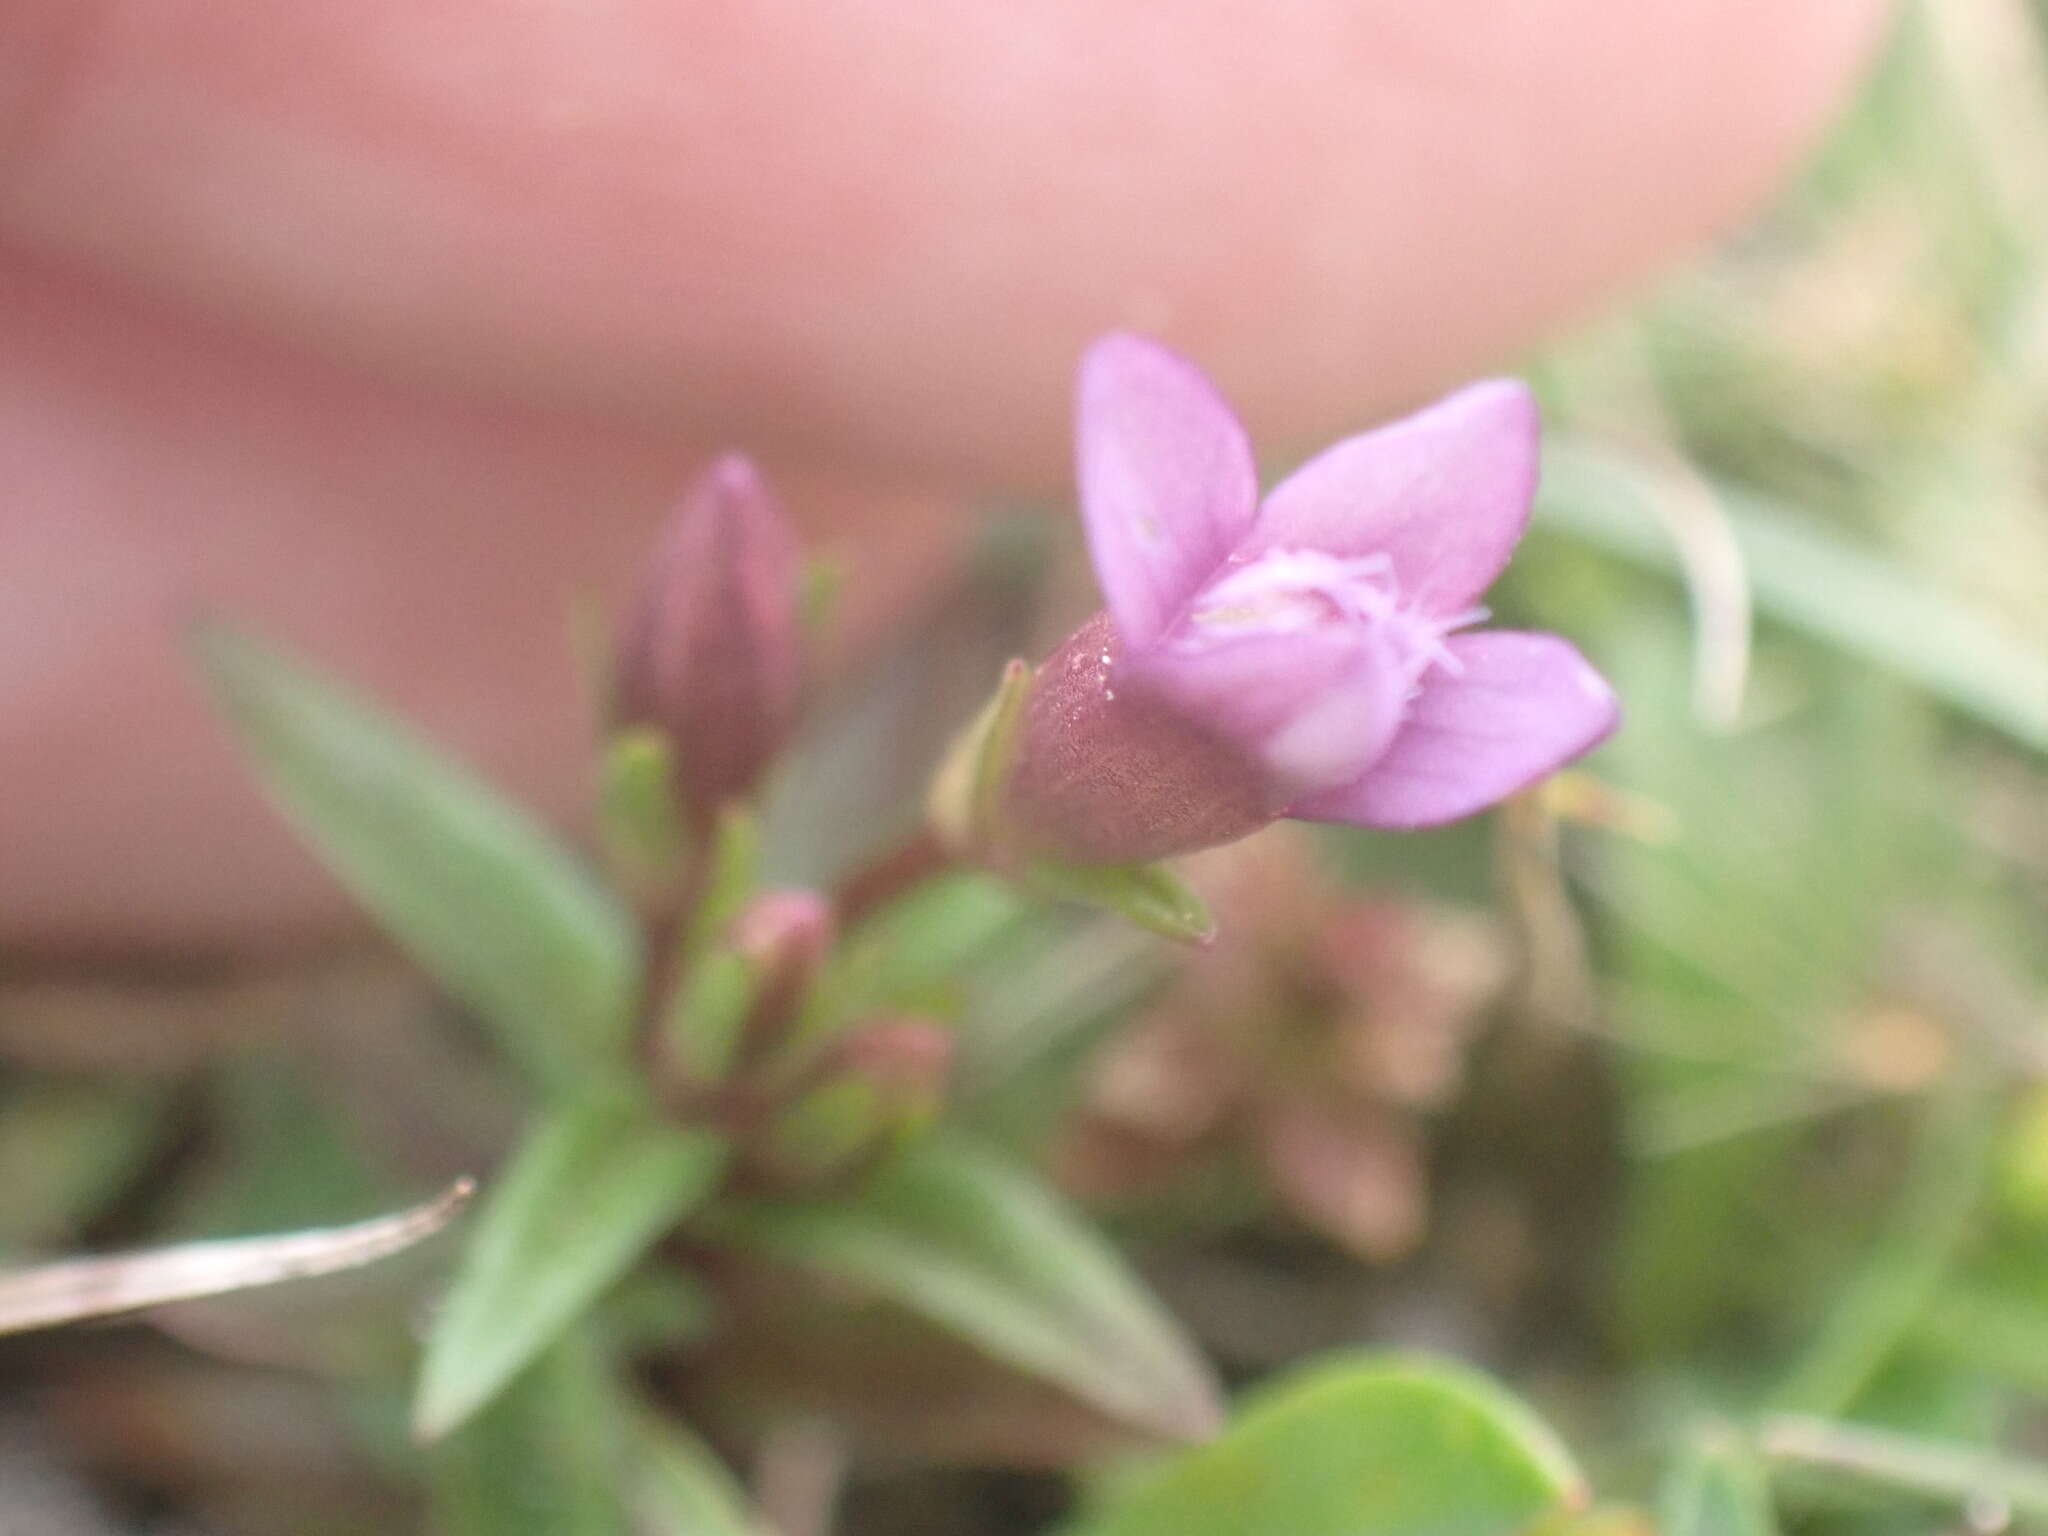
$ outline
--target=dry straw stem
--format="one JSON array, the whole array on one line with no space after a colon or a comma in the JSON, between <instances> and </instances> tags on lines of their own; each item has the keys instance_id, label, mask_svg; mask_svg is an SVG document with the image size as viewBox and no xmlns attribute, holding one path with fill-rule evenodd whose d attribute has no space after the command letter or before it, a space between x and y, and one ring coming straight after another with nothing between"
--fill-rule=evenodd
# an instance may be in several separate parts
<instances>
[{"instance_id":1,"label":"dry straw stem","mask_svg":"<svg viewBox=\"0 0 2048 1536\"><path fill-rule=\"evenodd\" d=\"M156 1249L64 1261L0 1274L0 1334L23 1332L352 1269L386 1258L427 1238L445 1226L473 1194L474 1182L464 1177L432 1199L405 1210L352 1225L280 1235L192 1243Z\"/></svg>"}]
</instances>

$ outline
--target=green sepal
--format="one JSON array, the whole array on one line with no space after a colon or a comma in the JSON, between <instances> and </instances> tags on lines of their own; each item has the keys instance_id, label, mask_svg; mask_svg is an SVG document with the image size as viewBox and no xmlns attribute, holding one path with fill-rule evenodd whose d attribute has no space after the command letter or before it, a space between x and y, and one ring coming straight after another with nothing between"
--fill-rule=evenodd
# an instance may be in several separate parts
<instances>
[{"instance_id":1,"label":"green sepal","mask_svg":"<svg viewBox=\"0 0 2048 1536\"><path fill-rule=\"evenodd\" d=\"M740 1033L755 996L756 978L745 960L724 947L727 932L758 887L761 850L760 824L750 808L733 803L721 810L707 851L698 897L686 928L677 940L676 983L667 1004L662 1027L677 1055L704 1082L723 1078L737 1052Z\"/></svg>"},{"instance_id":2,"label":"green sepal","mask_svg":"<svg viewBox=\"0 0 2048 1536\"><path fill-rule=\"evenodd\" d=\"M1021 659L1009 661L996 690L967 728L954 741L933 780L928 800L928 817L933 828L947 848L985 859L1002 847L1001 802L1014 766L1023 716L1033 680L1033 669Z\"/></svg>"},{"instance_id":3,"label":"green sepal","mask_svg":"<svg viewBox=\"0 0 2048 1536\"><path fill-rule=\"evenodd\" d=\"M759 820L749 808L733 803L722 810L714 830L701 892L684 943L684 958L692 961L718 942L759 886L762 841Z\"/></svg>"},{"instance_id":4,"label":"green sepal","mask_svg":"<svg viewBox=\"0 0 2048 1536\"><path fill-rule=\"evenodd\" d=\"M724 1081L736 1059L744 1030L757 995L757 977L745 957L728 949L715 947L697 958L681 978L669 1003L663 1024L673 1055L694 1082L709 1084Z\"/></svg>"},{"instance_id":5,"label":"green sepal","mask_svg":"<svg viewBox=\"0 0 2048 1536\"><path fill-rule=\"evenodd\" d=\"M671 892L682 875L690 853L688 832L678 809L674 746L654 727L631 726L613 735L604 748L600 767L599 818L607 857L624 882L646 893Z\"/></svg>"},{"instance_id":6,"label":"green sepal","mask_svg":"<svg viewBox=\"0 0 2048 1536\"><path fill-rule=\"evenodd\" d=\"M1179 942L1205 947L1216 938L1216 922L1201 897L1186 881L1165 864L1101 865L1070 865L1041 861L1028 867L1026 882L1047 895L1101 908L1124 917L1148 930Z\"/></svg>"}]
</instances>

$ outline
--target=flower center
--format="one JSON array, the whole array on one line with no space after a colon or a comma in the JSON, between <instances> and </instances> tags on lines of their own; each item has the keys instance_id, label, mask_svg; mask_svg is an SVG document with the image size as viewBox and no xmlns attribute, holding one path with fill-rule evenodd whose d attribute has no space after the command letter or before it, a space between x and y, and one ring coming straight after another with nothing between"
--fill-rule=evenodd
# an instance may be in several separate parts
<instances>
[{"instance_id":1,"label":"flower center","mask_svg":"<svg viewBox=\"0 0 2048 1536\"><path fill-rule=\"evenodd\" d=\"M1412 689L1432 664L1456 674L1460 666L1445 642L1448 634L1487 618L1486 609L1474 608L1445 619L1421 612L1404 603L1390 558L1384 554L1345 558L1314 550L1275 549L1230 572L1201 592L1172 643L1184 651L1201 651L1229 641L1257 636L1276 636L1336 628L1366 631L1388 662L1408 673L1407 688Z\"/></svg>"}]
</instances>

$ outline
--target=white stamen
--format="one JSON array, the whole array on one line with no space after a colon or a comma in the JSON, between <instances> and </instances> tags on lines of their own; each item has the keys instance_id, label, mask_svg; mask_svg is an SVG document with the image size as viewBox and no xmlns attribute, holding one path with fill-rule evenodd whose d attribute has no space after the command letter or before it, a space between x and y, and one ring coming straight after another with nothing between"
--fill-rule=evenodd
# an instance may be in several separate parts
<instances>
[{"instance_id":1,"label":"white stamen","mask_svg":"<svg viewBox=\"0 0 2048 1536\"><path fill-rule=\"evenodd\" d=\"M1250 636L1300 633L1332 626L1374 629L1415 669L1415 684L1432 665L1456 675L1463 670L1445 641L1450 634L1486 619L1487 610L1475 606L1446 619L1423 613L1404 602L1390 556L1383 553L1345 558L1314 550L1276 549L1237 566L1200 594L1180 632L1171 643L1187 651Z\"/></svg>"}]
</instances>

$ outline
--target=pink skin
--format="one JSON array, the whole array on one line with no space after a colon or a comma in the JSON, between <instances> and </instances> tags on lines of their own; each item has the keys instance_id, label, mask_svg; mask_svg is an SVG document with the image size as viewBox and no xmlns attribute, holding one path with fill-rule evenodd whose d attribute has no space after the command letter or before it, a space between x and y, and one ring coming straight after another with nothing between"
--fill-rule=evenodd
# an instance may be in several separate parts
<instances>
[{"instance_id":1,"label":"pink skin","mask_svg":"<svg viewBox=\"0 0 2048 1536\"><path fill-rule=\"evenodd\" d=\"M1066 371L1086 338L1119 323L1165 333L1215 367L1266 444L1310 443L1478 372L1750 210L1814 134L1880 28L1880 0L1744 8L1702 0L1555 0L1545 7L1298 0L1258 10L1199 0L1173 15L1088 3L679 7L640 0L507 7L468 0L369 0L357 5L11 0L0 8L0 548L0 943L17 948L246 946L325 932L347 908L256 800L175 659L175 619L200 603L265 626L379 692L556 814L583 798L582 727L559 634L566 591L621 591L675 489L727 443L757 453L800 524L850 553L848 624L869 634L944 566L966 493L1060 484Z\"/></svg>"},{"instance_id":2,"label":"pink skin","mask_svg":"<svg viewBox=\"0 0 2048 1536\"><path fill-rule=\"evenodd\" d=\"M1227 405L1193 365L1147 339L1116 333L1093 344L1080 365L1076 435L1081 512L1108 612L1081 629L1040 672L1025 720L1006 821L1022 852L1079 863L1146 861L1233 839L1278 816L1406 829L1465 817L1528 785L1601 741L1618 721L1614 694L1569 643L1553 635L1465 630L1487 616L1474 602L1503 568L1525 528L1537 477L1537 412L1525 388L1507 379L1473 385L1418 413L1325 450L1259 500L1249 440Z\"/></svg>"}]
</instances>

